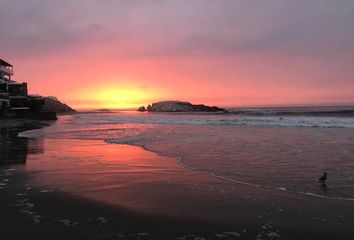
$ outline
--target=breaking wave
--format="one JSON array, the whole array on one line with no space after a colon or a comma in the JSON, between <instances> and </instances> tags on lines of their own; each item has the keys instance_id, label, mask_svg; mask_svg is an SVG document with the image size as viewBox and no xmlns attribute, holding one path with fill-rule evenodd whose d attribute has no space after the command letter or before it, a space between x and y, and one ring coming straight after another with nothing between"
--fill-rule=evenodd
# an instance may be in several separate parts
<instances>
[{"instance_id":1,"label":"breaking wave","mask_svg":"<svg viewBox=\"0 0 354 240\"><path fill-rule=\"evenodd\" d=\"M96 121L102 123L136 123L167 124L176 124L199 125L236 125L263 126L296 127L334 128L354 128L354 117L328 117L320 116L322 117L308 116L285 116L281 117L269 116L240 116L232 114L161 114L150 113L146 114L134 114L133 116L121 114L107 115L100 115L80 116L89 121Z\"/></svg>"}]
</instances>

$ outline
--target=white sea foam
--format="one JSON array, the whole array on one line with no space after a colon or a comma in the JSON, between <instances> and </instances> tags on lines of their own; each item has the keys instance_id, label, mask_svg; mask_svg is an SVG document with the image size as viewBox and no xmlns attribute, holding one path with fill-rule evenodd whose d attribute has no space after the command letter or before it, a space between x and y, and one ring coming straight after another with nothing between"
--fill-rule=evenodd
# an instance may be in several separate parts
<instances>
[{"instance_id":1,"label":"white sea foam","mask_svg":"<svg viewBox=\"0 0 354 240\"><path fill-rule=\"evenodd\" d=\"M139 115L128 116L126 115L113 115L105 116L97 115L85 116L86 120L99 121L104 121L120 123L145 123L168 124L177 124L200 125L237 125L260 126L269 126L292 127L304 127L327 128L354 128L354 117L331 117L321 116L317 117L311 116L288 116L284 117L268 116L241 116L229 114L222 115L218 114L209 114L211 115L203 114L161 114Z\"/></svg>"},{"instance_id":2,"label":"white sea foam","mask_svg":"<svg viewBox=\"0 0 354 240\"><path fill-rule=\"evenodd\" d=\"M188 125L233 126L249 126L272 127L290 127L313 128L347 128L354 129L354 117L302 116L285 116L281 117L275 116L246 116L231 114L206 114L156 113L150 114L128 113L115 113L113 114L79 114L75 115L70 118L65 117L58 123L46 128L27 131L19 134L20 137L39 138L45 137L56 138L62 138L66 135L74 136L78 138L85 136L85 139L91 138L96 139L94 135L100 132L124 132L125 128L120 127L127 124L154 125L158 124L167 125Z\"/></svg>"},{"instance_id":3,"label":"white sea foam","mask_svg":"<svg viewBox=\"0 0 354 240\"><path fill-rule=\"evenodd\" d=\"M317 194L306 192L299 192L300 194L304 194L308 196L319 198L329 199L334 200L339 200L354 201L354 198L348 198L334 197L330 197Z\"/></svg>"}]
</instances>

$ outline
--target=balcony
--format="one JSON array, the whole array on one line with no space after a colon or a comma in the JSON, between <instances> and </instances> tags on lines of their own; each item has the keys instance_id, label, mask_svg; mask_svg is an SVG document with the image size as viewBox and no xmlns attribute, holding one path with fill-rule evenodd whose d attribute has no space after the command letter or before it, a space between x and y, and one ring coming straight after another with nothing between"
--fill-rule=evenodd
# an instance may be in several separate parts
<instances>
[{"instance_id":1,"label":"balcony","mask_svg":"<svg viewBox=\"0 0 354 240\"><path fill-rule=\"evenodd\" d=\"M12 83L8 84L8 90L9 96L23 96L27 97L28 94L27 83Z\"/></svg>"},{"instance_id":2,"label":"balcony","mask_svg":"<svg viewBox=\"0 0 354 240\"><path fill-rule=\"evenodd\" d=\"M4 73L6 74L4 75L13 75L13 68L8 66L1 66L0 64L0 71Z\"/></svg>"},{"instance_id":3,"label":"balcony","mask_svg":"<svg viewBox=\"0 0 354 240\"><path fill-rule=\"evenodd\" d=\"M9 95L6 93L1 93L0 91L0 100L3 99L9 99Z\"/></svg>"}]
</instances>

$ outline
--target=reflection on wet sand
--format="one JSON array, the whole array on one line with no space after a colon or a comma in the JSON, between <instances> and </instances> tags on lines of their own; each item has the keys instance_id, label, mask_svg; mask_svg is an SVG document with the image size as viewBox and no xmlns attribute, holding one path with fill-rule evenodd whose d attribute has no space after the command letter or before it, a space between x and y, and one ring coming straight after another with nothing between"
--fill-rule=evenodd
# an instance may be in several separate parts
<instances>
[{"instance_id":1,"label":"reflection on wet sand","mask_svg":"<svg viewBox=\"0 0 354 240\"><path fill-rule=\"evenodd\" d=\"M0 210L9 212L5 216L13 216L13 208L21 213L18 217L14 217L8 226L17 226L18 219L23 219L23 213L35 224L21 224L31 230L33 226L49 233L58 232L66 232L70 228L73 234L79 235L93 229L96 236L105 231L110 234L120 232L146 232L150 234L181 235L185 233L180 222L165 229L165 222L175 219L183 219L182 223L188 225L190 232L226 232L242 236L247 235L244 239L269 239L257 236L295 236L285 239L303 239L298 235L311 236L306 239L337 239L332 236L350 240L353 235L353 216L349 210L354 206L351 201L338 201L314 198L271 189L256 188L232 183L180 167L175 158L164 157L135 146L115 144L107 144L99 140L51 139L38 140L21 138L15 143L20 143L23 158L26 164L14 166L9 169L3 168L3 174L1 198L3 202L0 206L5 206ZM4 131L1 136L7 137L2 146L2 151L11 138L11 131ZM91 219L99 219L98 228L92 229ZM137 217L131 218L130 214L122 215L121 208L126 212L133 212ZM145 239L173 239L168 237L156 238L149 236ZM330 216L322 209L333 209ZM153 221L145 216L154 216L157 220ZM11 154L8 148L6 157L10 158ZM62 237L58 239L83 239ZM43 237L38 239L53 239L50 237ZM136 224L144 227L136 229ZM202 227L198 229L199 221ZM296 229L292 228L296 222ZM119 230L116 226L123 226ZM12 152L17 152L15 147ZM13 201L15 195L17 200Z\"/></svg>"},{"instance_id":2,"label":"reflection on wet sand","mask_svg":"<svg viewBox=\"0 0 354 240\"><path fill-rule=\"evenodd\" d=\"M0 144L0 165L21 164L27 163L26 162L28 154L40 154L44 153L44 147L42 139L27 138L21 138L17 137L19 131L19 127L8 127L6 128L0 128L0 135L1 139Z\"/></svg>"},{"instance_id":3,"label":"reflection on wet sand","mask_svg":"<svg viewBox=\"0 0 354 240\"><path fill-rule=\"evenodd\" d=\"M144 211L153 211L162 206L174 202L166 200L174 195L170 191L171 188L176 188L176 184L179 186L191 186L192 184L205 184L211 182L220 182L218 180L190 171L181 167L175 159L158 155L135 146L110 144L95 140L46 139L44 141L45 153L40 155L28 154L28 161L25 168L28 173L34 172L36 174L31 175L30 182L36 186L53 189L60 189L73 194L90 198L112 204L116 204ZM174 191L179 195L180 191ZM161 189L156 192L156 188ZM144 200L141 198L144 194Z\"/></svg>"}]
</instances>

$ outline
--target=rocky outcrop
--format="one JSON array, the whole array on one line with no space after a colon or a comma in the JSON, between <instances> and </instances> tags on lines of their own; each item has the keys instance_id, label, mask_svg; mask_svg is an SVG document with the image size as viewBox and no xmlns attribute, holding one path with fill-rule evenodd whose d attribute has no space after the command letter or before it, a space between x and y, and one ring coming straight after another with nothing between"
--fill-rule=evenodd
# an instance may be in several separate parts
<instances>
[{"instance_id":1,"label":"rocky outcrop","mask_svg":"<svg viewBox=\"0 0 354 240\"><path fill-rule=\"evenodd\" d=\"M59 101L57 98L53 97L44 97L44 105L41 107L41 111L48 112L55 112L59 114L62 114L75 113L76 111L67 105Z\"/></svg>"},{"instance_id":2,"label":"rocky outcrop","mask_svg":"<svg viewBox=\"0 0 354 240\"><path fill-rule=\"evenodd\" d=\"M147 111L146 110L145 106L140 106L142 107L139 107L137 111L143 112Z\"/></svg>"},{"instance_id":3,"label":"rocky outcrop","mask_svg":"<svg viewBox=\"0 0 354 240\"><path fill-rule=\"evenodd\" d=\"M93 111L93 112L102 113L111 113L112 111L112 110L105 108L101 108L103 109L98 109Z\"/></svg>"},{"instance_id":4,"label":"rocky outcrop","mask_svg":"<svg viewBox=\"0 0 354 240\"><path fill-rule=\"evenodd\" d=\"M225 109L214 106L208 106L201 104L195 105L188 102L176 101L163 101L161 102L153 103L150 107L150 104L146 109L142 107L139 108L138 111L145 111L145 110L153 112L228 112Z\"/></svg>"}]
</instances>

